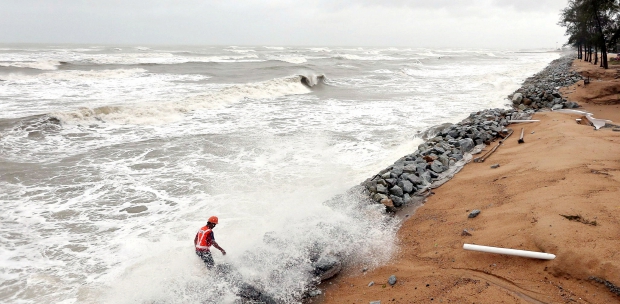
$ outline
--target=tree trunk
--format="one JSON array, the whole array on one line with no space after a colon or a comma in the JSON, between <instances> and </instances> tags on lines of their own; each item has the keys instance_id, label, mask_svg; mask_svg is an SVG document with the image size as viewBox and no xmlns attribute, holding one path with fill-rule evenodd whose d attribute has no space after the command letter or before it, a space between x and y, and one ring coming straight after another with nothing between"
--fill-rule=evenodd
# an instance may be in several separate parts
<instances>
[{"instance_id":1,"label":"tree trunk","mask_svg":"<svg viewBox=\"0 0 620 304\"><path fill-rule=\"evenodd\" d=\"M598 48L595 44L594 51L594 65L598 64Z\"/></svg>"},{"instance_id":2,"label":"tree trunk","mask_svg":"<svg viewBox=\"0 0 620 304\"><path fill-rule=\"evenodd\" d=\"M607 53L605 39L605 37L603 33L600 19L599 14L598 5L597 1L593 1L594 8L595 12L595 17L597 25L597 29L599 34L599 41L601 49L601 53L606 55L601 58L604 69L608 69L608 65L606 53Z\"/></svg>"}]
</instances>

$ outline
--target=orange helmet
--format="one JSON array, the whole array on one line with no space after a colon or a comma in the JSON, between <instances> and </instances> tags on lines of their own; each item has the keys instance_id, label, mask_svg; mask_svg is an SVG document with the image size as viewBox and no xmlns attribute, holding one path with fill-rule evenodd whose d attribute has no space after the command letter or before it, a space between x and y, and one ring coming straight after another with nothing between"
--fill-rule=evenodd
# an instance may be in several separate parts
<instances>
[{"instance_id":1,"label":"orange helmet","mask_svg":"<svg viewBox=\"0 0 620 304\"><path fill-rule=\"evenodd\" d=\"M212 217L209 217L208 221L209 223L218 224L218 217L214 216L210 216Z\"/></svg>"}]
</instances>

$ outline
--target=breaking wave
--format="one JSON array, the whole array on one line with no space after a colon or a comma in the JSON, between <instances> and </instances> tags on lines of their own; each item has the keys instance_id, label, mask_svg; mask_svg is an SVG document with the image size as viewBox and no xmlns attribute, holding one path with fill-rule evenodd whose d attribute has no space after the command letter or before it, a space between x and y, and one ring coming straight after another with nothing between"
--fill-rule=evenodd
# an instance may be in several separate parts
<instances>
[{"instance_id":1,"label":"breaking wave","mask_svg":"<svg viewBox=\"0 0 620 304\"><path fill-rule=\"evenodd\" d=\"M64 63L60 61L50 60L40 60L38 61L8 61L0 62L0 66L5 67L10 67L23 68L43 70L57 70L59 66Z\"/></svg>"},{"instance_id":2,"label":"breaking wave","mask_svg":"<svg viewBox=\"0 0 620 304\"><path fill-rule=\"evenodd\" d=\"M148 103L128 105L110 105L92 108L84 107L71 111L50 113L50 115L64 123L81 123L86 121L95 122L110 122L120 124L161 124L179 120L187 113L196 110L220 108L245 99L260 99L277 98L289 95L296 95L309 93L312 82L314 78L306 76L289 76L291 77L277 78L262 82L235 85L231 85L216 91L200 94L196 94L184 100L153 104Z\"/></svg>"}]
</instances>

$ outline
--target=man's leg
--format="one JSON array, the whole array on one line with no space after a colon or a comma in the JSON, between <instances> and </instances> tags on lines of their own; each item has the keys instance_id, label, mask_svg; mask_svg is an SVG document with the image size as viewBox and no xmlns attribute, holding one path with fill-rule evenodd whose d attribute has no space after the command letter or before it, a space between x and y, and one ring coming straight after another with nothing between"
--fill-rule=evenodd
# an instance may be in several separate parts
<instances>
[{"instance_id":1,"label":"man's leg","mask_svg":"<svg viewBox=\"0 0 620 304\"><path fill-rule=\"evenodd\" d=\"M196 251L197 255L202 259L205 264L209 269L213 267L214 265L214 261L212 257L212 255L210 251Z\"/></svg>"}]
</instances>

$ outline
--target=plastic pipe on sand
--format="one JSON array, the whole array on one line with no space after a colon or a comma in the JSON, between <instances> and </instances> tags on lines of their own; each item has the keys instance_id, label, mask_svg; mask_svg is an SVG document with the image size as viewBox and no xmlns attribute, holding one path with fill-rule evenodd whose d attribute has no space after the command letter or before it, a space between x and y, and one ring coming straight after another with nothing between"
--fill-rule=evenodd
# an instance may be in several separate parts
<instances>
[{"instance_id":1,"label":"plastic pipe on sand","mask_svg":"<svg viewBox=\"0 0 620 304\"><path fill-rule=\"evenodd\" d=\"M552 254L540 252L527 251L523 250L510 249L494 247L477 245L469 244L464 244L462 249L468 250L484 252L501 254L517 256L529 258L541 259L550 260L555 259L556 256Z\"/></svg>"}]
</instances>

